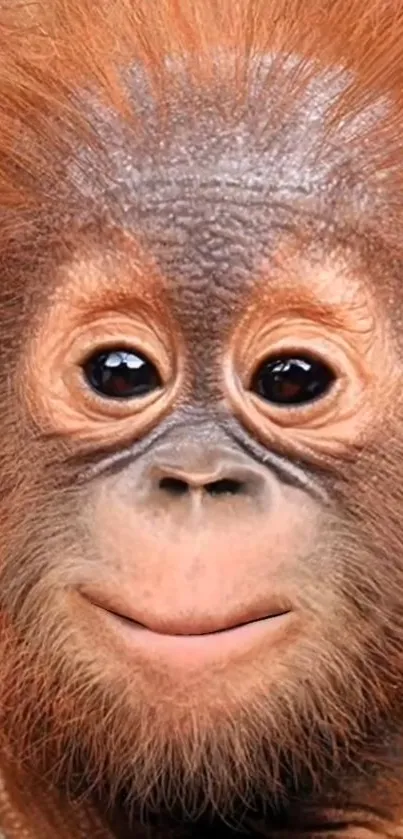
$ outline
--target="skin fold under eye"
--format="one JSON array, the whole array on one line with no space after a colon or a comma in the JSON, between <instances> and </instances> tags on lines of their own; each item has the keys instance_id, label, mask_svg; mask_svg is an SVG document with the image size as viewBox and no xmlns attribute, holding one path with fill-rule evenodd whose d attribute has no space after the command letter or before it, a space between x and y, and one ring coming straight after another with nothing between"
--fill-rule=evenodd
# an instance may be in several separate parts
<instances>
[{"instance_id":1,"label":"skin fold under eye","mask_svg":"<svg viewBox=\"0 0 403 839\"><path fill-rule=\"evenodd\" d=\"M381 393L385 377L377 378L377 353L367 325L373 322L370 314L356 323L352 319L358 307L347 310L345 328L340 314L339 320L322 322L315 314L307 316L279 308L278 317L273 310L274 301L270 300L270 307L252 310L234 332L226 361L225 376L230 403L242 422L266 445L279 447L311 458L340 455L345 456L347 443L362 440L369 429L372 416L375 393Z\"/></svg>"},{"instance_id":2,"label":"skin fold under eye","mask_svg":"<svg viewBox=\"0 0 403 839\"><path fill-rule=\"evenodd\" d=\"M334 383L337 376L327 363L306 353L281 353L271 355L261 363L253 378L250 389L266 401L279 406L293 406L304 405L322 398L326 395Z\"/></svg>"}]
</instances>

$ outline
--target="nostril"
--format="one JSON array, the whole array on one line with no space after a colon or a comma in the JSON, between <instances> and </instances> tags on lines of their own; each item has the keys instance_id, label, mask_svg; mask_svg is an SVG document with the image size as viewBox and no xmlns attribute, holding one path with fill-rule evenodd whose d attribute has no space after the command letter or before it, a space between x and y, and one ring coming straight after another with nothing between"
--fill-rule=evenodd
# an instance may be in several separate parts
<instances>
[{"instance_id":1,"label":"nostril","mask_svg":"<svg viewBox=\"0 0 403 839\"><path fill-rule=\"evenodd\" d=\"M207 493L212 496L225 495L234 495L239 494L242 490L242 483L236 480L228 479L221 479L206 484L204 488Z\"/></svg>"},{"instance_id":2,"label":"nostril","mask_svg":"<svg viewBox=\"0 0 403 839\"><path fill-rule=\"evenodd\" d=\"M190 488L187 482L183 480L170 477L163 477L159 482L159 488L163 490L172 495L179 496L186 494Z\"/></svg>"},{"instance_id":3,"label":"nostril","mask_svg":"<svg viewBox=\"0 0 403 839\"><path fill-rule=\"evenodd\" d=\"M199 488L211 496L228 495L235 495L241 493L243 488L242 482L230 479L220 479L200 485ZM183 496L193 489L192 483L178 478L164 476L159 482L159 488L173 496Z\"/></svg>"}]
</instances>

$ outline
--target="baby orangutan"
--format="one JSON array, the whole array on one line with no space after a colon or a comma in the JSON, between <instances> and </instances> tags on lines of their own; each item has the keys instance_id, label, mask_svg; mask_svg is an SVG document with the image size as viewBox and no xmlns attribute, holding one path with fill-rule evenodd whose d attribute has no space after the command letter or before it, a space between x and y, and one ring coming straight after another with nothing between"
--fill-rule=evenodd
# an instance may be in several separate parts
<instances>
[{"instance_id":1,"label":"baby orangutan","mask_svg":"<svg viewBox=\"0 0 403 839\"><path fill-rule=\"evenodd\" d=\"M0 7L0 534L0 836L4 839L231 839L250 836L271 839L399 839L403 828L403 0L165 0L2 0Z\"/></svg>"}]
</instances>

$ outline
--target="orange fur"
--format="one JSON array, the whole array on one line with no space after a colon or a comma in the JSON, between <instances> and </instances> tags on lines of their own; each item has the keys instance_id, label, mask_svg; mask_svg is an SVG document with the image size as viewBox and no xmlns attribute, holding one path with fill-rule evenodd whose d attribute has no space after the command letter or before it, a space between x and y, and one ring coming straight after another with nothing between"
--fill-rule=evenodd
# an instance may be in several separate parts
<instances>
[{"instance_id":1,"label":"orange fur","mask_svg":"<svg viewBox=\"0 0 403 839\"><path fill-rule=\"evenodd\" d=\"M78 89L88 90L129 116L130 108L121 74L128 66L139 65L150 74L157 98L163 99L170 77L167 59L181 62L186 68L189 80L197 86L212 80L222 84L222 66L217 57L224 52L228 60L226 71L235 81L236 95L241 99L246 94L251 65L266 56L276 53L279 74L288 56L299 56L300 63L285 87L289 98L293 98L320 67L332 66L346 69L354 74L337 105L337 112L351 117L378 96L392 96L397 108L387 121L385 139L393 139L393 152L400 155L401 113L403 106L403 1L386 4L373 0L337 0L333 3L311 0L206 0L124 0L112 3L107 0L43 0L27 5L12 1L2 3L0 11L0 199L2 208L26 207L30 197L35 206L40 198L41 177L48 174L51 156L70 151L73 140L95 139L82 110L73 103ZM274 80L269 74L267 82L270 91Z\"/></svg>"}]
</instances>

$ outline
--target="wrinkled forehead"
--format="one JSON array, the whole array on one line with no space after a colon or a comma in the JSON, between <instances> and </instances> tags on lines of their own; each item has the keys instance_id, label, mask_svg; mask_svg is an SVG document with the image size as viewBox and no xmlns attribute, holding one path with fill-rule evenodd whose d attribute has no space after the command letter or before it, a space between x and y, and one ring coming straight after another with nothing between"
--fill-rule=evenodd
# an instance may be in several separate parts
<instances>
[{"instance_id":1,"label":"wrinkled forehead","mask_svg":"<svg viewBox=\"0 0 403 839\"><path fill-rule=\"evenodd\" d=\"M133 124L92 100L86 103L104 149L102 154L92 148L81 149L74 173L81 194L113 214L119 226L137 238L170 283L172 295L184 310L209 311L211 319L219 306L221 319L244 296L261 272L261 266L270 259L278 243L310 227L334 227L338 212L344 220L357 218L375 198L368 195L368 176L357 139L374 125L379 115L376 108L362 110L331 133L327 117L349 82L345 74L331 70L311 76L306 65L304 79L299 78L298 59L263 58L251 65L248 82L240 97L218 63L214 81L198 86L172 64L162 103L157 101L145 74L135 69L125 75L134 116ZM225 306L219 305L225 291Z\"/></svg>"}]
</instances>

